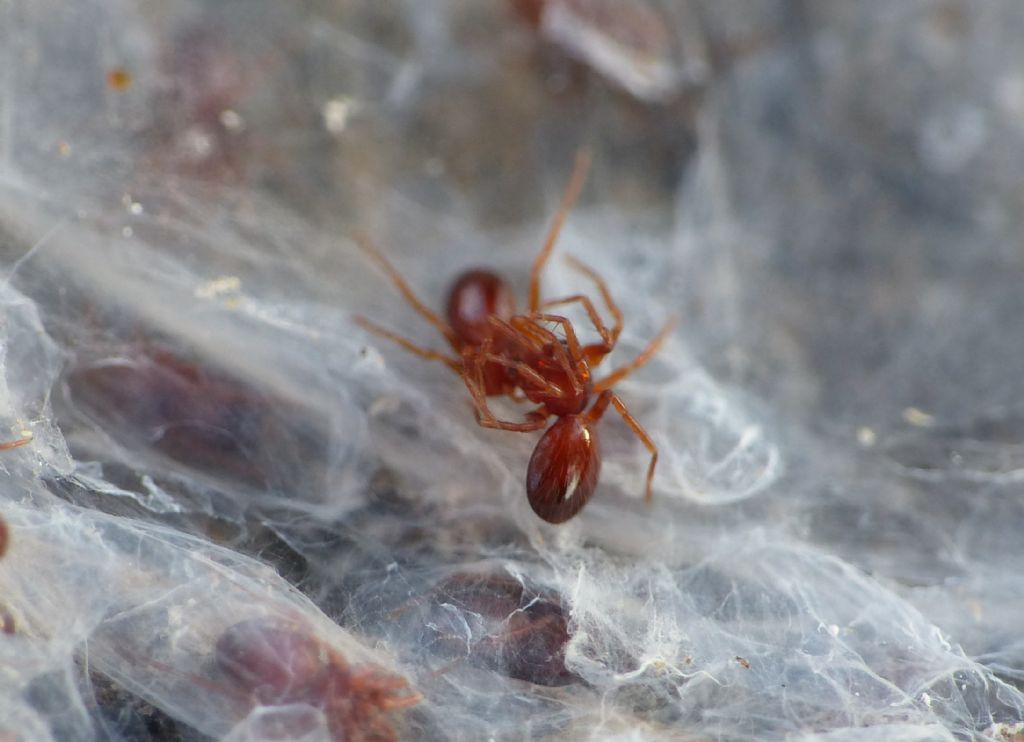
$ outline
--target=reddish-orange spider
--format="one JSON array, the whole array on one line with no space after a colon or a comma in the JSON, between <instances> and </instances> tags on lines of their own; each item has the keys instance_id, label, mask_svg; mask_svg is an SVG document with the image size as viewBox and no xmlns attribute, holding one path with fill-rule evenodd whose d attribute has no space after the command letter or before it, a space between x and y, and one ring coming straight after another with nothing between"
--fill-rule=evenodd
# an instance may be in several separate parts
<instances>
[{"instance_id":1,"label":"reddish-orange spider","mask_svg":"<svg viewBox=\"0 0 1024 742\"><path fill-rule=\"evenodd\" d=\"M652 499L652 482L658 455L657 446L611 388L653 358L675 323L671 320L634 360L594 381L590 371L614 349L623 328L623 316L605 283L594 270L570 256L570 265L594 283L614 321L611 328L604 324L592 301L582 293L543 302L540 296L541 273L551 254L566 217L580 193L589 165L589 156L585 152L578 155L573 174L542 247L533 264L530 279L528 313L516 315L511 289L505 281L490 271L474 270L461 275L448 295L447 323L418 298L390 261L364 238L357 240L415 310L442 333L458 357L421 347L360 315L355 320L367 330L387 338L420 357L444 363L462 378L471 396L480 426L525 433L542 429L551 415L559 418L540 439L529 462L526 483L527 497L536 514L549 523L562 523L573 517L593 495L599 476L601 454L595 428L610 404L614 407L652 455L646 478L646 502ZM582 345L569 318L548 312L554 307L579 303L595 328L600 341ZM539 405L518 422L497 419L488 406L487 397L501 395Z\"/></svg>"}]
</instances>

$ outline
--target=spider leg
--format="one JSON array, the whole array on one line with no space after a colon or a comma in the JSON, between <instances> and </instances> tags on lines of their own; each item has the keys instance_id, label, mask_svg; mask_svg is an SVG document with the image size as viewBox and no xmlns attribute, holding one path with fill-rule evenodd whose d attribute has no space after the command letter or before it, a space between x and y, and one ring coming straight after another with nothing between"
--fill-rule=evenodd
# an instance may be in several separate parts
<instances>
[{"instance_id":1,"label":"spider leg","mask_svg":"<svg viewBox=\"0 0 1024 742\"><path fill-rule=\"evenodd\" d=\"M583 357L580 345L570 322L565 317L536 313L531 315L512 318L513 327L523 335L533 338L536 342L535 351L549 345L557 361L568 378L577 394L582 391L583 383L580 378L579 364ZM568 347L568 353L559 338L551 331L539 324L537 320L554 322L563 326Z\"/></svg>"},{"instance_id":2,"label":"spider leg","mask_svg":"<svg viewBox=\"0 0 1024 742\"><path fill-rule=\"evenodd\" d=\"M393 697L389 697L381 700L380 708L385 711L391 711L403 709L419 704L423 700L423 696L419 692L412 691L412 695L402 696L397 698Z\"/></svg>"},{"instance_id":3,"label":"spider leg","mask_svg":"<svg viewBox=\"0 0 1024 742\"><path fill-rule=\"evenodd\" d=\"M549 229L541 250L536 257L532 266L529 293L529 309L531 313L537 311L540 305L540 280L542 269L549 258L567 216L580 194L590 166L591 158L589 151L583 149L577 155L572 174L558 210Z\"/></svg>"},{"instance_id":4,"label":"spider leg","mask_svg":"<svg viewBox=\"0 0 1024 742\"><path fill-rule=\"evenodd\" d=\"M550 330L538 324L534 316L517 316L510 319L509 324L510 331L515 334L520 346L527 348L530 352L540 354L547 345L553 346L560 344L557 336Z\"/></svg>"},{"instance_id":5,"label":"spider leg","mask_svg":"<svg viewBox=\"0 0 1024 742\"><path fill-rule=\"evenodd\" d=\"M459 350L459 342L454 332L441 317L430 309L418 298L413 290L389 260L364 234L355 233L352 238L363 252L382 270L413 309L438 330L455 350Z\"/></svg>"},{"instance_id":6,"label":"spider leg","mask_svg":"<svg viewBox=\"0 0 1024 742\"><path fill-rule=\"evenodd\" d=\"M516 432L531 432L541 429L546 425L548 414L542 407L527 414L524 422L516 422L497 419L489 409L485 399L480 401L486 412L486 418L481 413L478 405L477 414L477 422L481 427Z\"/></svg>"},{"instance_id":7,"label":"spider leg","mask_svg":"<svg viewBox=\"0 0 1024 742\"><path fill-rule=\"evenodd\" d=\"M0 451L7 450L23 446L31 442L34 438L30 435L25 436L25 437L12 441L0 443Z\"/></svg>"},{"instance_id":8,"label":"spider leg","mask_svg":"<svg viewBox=\"0 0 1024 742\"><path fill-rule=\"evenodd\" d=\"M550 345L564 371L573 384L574 391L579 392L582 388L578 380L568 357L557 336L549 330L537 324L534 317L528 316L519 316L511 318L508 323L496 317L492 316L487 319L494 330L503 336L510 346L516 347L529 353L540 354L546 345ZM560 397L562 393L560 388L557 393Z\"/></svg>"},{"instance_id":9,"label":"spider leg","mask_svg":"<svg viewBox=\"0 0 1024 742\"><path fill-rule=\"evenodd\" d=\"M542 339L538 338L535 332L525 332L526 328L522 327L518 324L515 326L491 314L487 319L493 331L502 336L506 343L513 347L526 350L530 352L538 352L545 341L549 342L546 337ZM556 340L555 336L542 328L536 328L543 333L547 333L551 338L550 342ZM511 321L516 321L517 317L513 317Z\"/></svg>"},{"instance_id":10,"label":"spider leg","mask_svg":"<svg viewBox=\"0 0 1024 742\"><path fill-rule=\"evenodd\" d=\"M542 303L541 309L546 309L558 306L567 305L573 303L580 303L584 308L591 322L600 336L605 347L609 348L609 352L615 341L614 337L603 323L593 304L589 298L584 295L578 294L555 300L546 301Z\"/></svg>"},{"instance_id":11,"label":"spider leg","mask_svg":"<svg viewBox=\"0 0 1024 742\"><path fill-rule=\"evenodd\" d=\"M568 349L568 358L561 342L556 341L553 346L555 354L573 385L574 390L578 393L582 391L584 381L589 375L589 366L586 361L586 355L577 338L574 327L565 316L537 313L532 316L534 320L548 321L562 326Z\"/></svg>"},{"instance_id":12,"label":"spider leg","mask_svg":"<svg viewBox=\"0 0 1024 742\"><path fill-rule=\"evenodd\" d=\"M527 378L547 393L553 396L561 397L564 393L561 387L543 377L534 369L524 362L512 360L497 354L489 353L485 355L481 354L482 360L497 363L507 368L514 369L521 375Z\"/></svg>"},{"instance_id":13,"label":"spider leg","mask_svg":"<svg viewBox=\"0 0 1024 742\"><path fill-rule=\"evenodd\" d=\"M642 426L631 414L626 406L618 396L613 393L611 397L611 403L648 450L651 454L651 458L647 473L645 492L645 502L650 503L653 498L652 482L658 457L658 451L657 447Z\"/></svg>"},{"instance_id":14,"label":"spider leg","mask_svg":"<svg viewBox=\"0 0 1024 742\"><path fill-rule=\"evenodd\" d=\"M372 666L360 666L350 671L350 682L358 691L379 695L379 707L384 711L402 709L417 704L422 700L422 696L411 688L406 679ZM396 695L394 691L403 691L403 695Z\"/></svg>"},{"instance_id":15,"label":"spider leg","mask_svg":"<svg viewBox=\"0 0 1024 742\"><path fill-rule=\"evenodd\" d=\"M603 415L609 402L613 405L626 423L651 454L651 460L647 472L645 492L645 502L649 504L653 497L652 483L658 456L658 448L639 422L631 414L623 401L617 395L610 391L604 391L587 415L588 424L595 424Z\"/></svg>"},{"instance_id":16,"label":"spider leg","mask_svg":"<svg viewBox=\"0 0 1024 742\"><path fill-rule=\"evenodd\" d=\"M525 422L517 422L498 420L489 407L482 380L482 371L484 363L488 360L504 363L514 363L490 352L491 339L487 338L481 347L481 351L474 355L472 362L473 379L470 375L470 369L464 367L460 374L471 396L477 422L481 427L519 432L530 432L540 429L546 424L547 414L542 407L528 414Z\"/></svg>"},{"instance_id":17,"label":"spider leg","mask_svg":"<svg viewBox=\"0 0 1024 742\"><path fill-rule=\"evenodd\" d=\"M564 331L569 352L574 361L578 361L582 356L582 349L571 322L564 316L537 312L531 315L532 319L551 322L562 326ZM556 343L556 352L558 347L561 343Z\"/></svg>"},{"instance_id":18,"label":"spider leg","mask_svg":"<svg viewBox=\"0 0 1024 742\"><path fill-rule=\"evenodd\" d=\"M480 398L486 400L486 387L484 379L484 371L485 365L482 357L484 353L489 353L493 338L488 335L485 339L480 351L473 360L473 378L476 392L479 394ZM467 355L467 358L472 357Z\"/></svg>"},{"instance_id":19,"label":"spider leg","mask_svg":"<svg viewBox=\"0 0 1024 742\"><path fill-rule=\"evenodd\" d=\"M632 373L646 364L660 348L678 322L678 318L671 318L640 354L632 361L612 371L604 378L595 383L594 392L600 392L609 389Z\"/></svg>"},{"instance_id":20,"label":"spider leg","mask_svg":"<svg viewBox=\"0 0 1024 742\"><path fill-rule=\"evenodd\" d=\"M478 355L472 359L472 368L465 364L460 374L471 396L477 421L484 419L491 420L495 419L488 407L483 378L483 359ZM486 338L483 348L489 348L491 338Z\"/></svg>"},{"instance_id":21,"label":"spider leg","mask_svg":"<svg viewBox=\"0 0 1024 742\"><path fill-rule=\"evenodd\" d=\"M456 373L461 373L462 367L461 361L436 351L418 346L405 338L390 330L379 325L360 315L355 315L355 322L368 331L388 339L397 344L406 350L427 360L438 361L443 363Z\"/></svg>"},{"instance_id":22,"label":"spider leg","mask_svg":"<svg viewBox=\"0 0 1024 742\"><path fill-rule=\"evenodd\" d=\"M567 254L566 259L570 266L590 279L596 286L614 320L614 324L611 333L612 340L610 344L614 345L622 331L624 324L622 312L614 300L608 287L604 280L590 267L577 258Z\"/></svg>"},{"instance_id":23,"label":"spider leg","mask_svg":"<svg viewBox=\"0 0 1024 742\"><path fill-rule=\"evenodd\" d=\"M527 421L519 423L494 419L489 422L478 420L478 423L483 427L504 430L514 432L533 432L539 430L545 426L547 421L547 417L546 413L530 412L527 416Z\"/></svg>"}]
</instances>

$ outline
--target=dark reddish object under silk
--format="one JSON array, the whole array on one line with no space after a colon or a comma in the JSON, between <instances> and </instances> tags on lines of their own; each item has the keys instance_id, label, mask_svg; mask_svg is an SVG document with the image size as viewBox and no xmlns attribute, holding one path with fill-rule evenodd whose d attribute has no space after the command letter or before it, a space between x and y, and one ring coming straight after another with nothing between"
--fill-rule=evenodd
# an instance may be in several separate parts
<instances>
[{"instance_id":1,"label":"dark reddish object under silk","mask_svg":"<svg viewBox=\"0 0 1024 742\"><path fill-rule=\"evenodd\" d=\"M516 679L544 686L563 686L579 679L565 667L565 649L570 637L566 612L558 595L553 591L531 587L511 575L482 573L456 573L435 586L432 603L434 609L448 605L475 614L480 618L482 632L469 637L453 628L450 633L444 630L446 616L439 615L425 623L431 628L428 644L453 656L468 655L468 661Z\"/></svg>"},{"instance_id":2,"label":"dark reddish object under silk","mask_svg":"<svg viewBox=\"0 0 1024 742\"><path fill-rule=\"evenodd\" d=\"M337 650L319 641L316 636L300 627L265 617L240 622L228 628L217 641L214 655L217 666L236 686L262 705L287 705L301 703L323 709L332 739L337 741L392 742L398 738L385 713L389 711L408 707L419 702L420 696L410 689L405 680L371 664L352 668ZM312 730L293 729L294 737L302 736Z\"/></svg>"}]
</instances>

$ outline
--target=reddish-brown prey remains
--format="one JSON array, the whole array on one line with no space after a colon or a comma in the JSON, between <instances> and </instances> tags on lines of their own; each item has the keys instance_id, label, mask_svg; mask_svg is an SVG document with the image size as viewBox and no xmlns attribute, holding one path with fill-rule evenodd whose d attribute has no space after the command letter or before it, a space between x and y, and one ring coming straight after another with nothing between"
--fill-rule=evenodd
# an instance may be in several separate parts
<instances>
[{"instance_id":1,"label":"reddish-brown prey remains","mask_svg":"<svg viewBox=\"0 0 1024 742\"><path fill-rule=\"evenodd\" d=\"M269 706L303 704L320 708L325 715L331 740L339 742L395 742L398 738L387 713L417 705L422 698L404 679L372 664L352 666L340 652L300 626L262 617L243 621L228 628L218 639L215 649L215 664L239 689L250 695L252 703ZM294 739L303 735L297 728Z\"/></svg>"},{"instance_id":2,"label":"reddish-brown prey remains","mask_svg":"<svg viewBox=\"0 0 1024 742\"><path fill-rule=\"evenodd\" d=\"M516 314L511 287L499 276L487 270L472 270L459 277L449 292L446 321L426 306L385 256L364 237L356 239L363 250L382 269L410 305L445 337L455 356L422 347L361 315L355 318L362 327L425 359L442 362L462 378L471 396L478 423L483 427L527 433L543 428L551 416L558 418L539 440L529 463L526 481L528 499L537 516L553 524L572 519L594 494L602 459L595 427L611 404L651 454L646 481L646 501L652 499L652 482L658 455L657 446L611 388L648 362L658 350L675 324L670 321L635 359L598 380L592 379L592 370L614 349L623 328L623 316L604 281L589 267L571 256L568 263L594 284L613 320L610 328L604 323L590 298L581 294L550 300L540 299L541 274L550 257L566 217L580 193L590 162L586 152L578 155L572 176L531 272L527 314ZM504 396L538 405L520 421L499 420L488 406L487 397ZM569 318L550 312L553 308L576 304L586 313L599 338L597 342L582 344Z\"/></svg>"}]
</instances>

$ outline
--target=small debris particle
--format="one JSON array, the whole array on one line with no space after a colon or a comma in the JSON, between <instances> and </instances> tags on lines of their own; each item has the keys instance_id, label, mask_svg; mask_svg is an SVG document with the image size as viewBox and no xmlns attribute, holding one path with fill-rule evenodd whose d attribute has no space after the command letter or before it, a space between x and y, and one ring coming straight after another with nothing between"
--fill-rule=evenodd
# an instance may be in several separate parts
<instances>
[{"instance_id":1,"label":"small debris particle","mask_svg":"<svg viewBox=\"0 0 1024 742\"><path fill-rule=\"evenodd\" d=\"M445 166L443 160L437 157L430 157L424 164L424 169L427 175L431 177L438 178L442 177L445 172Z\"/></svg>"},{"instance_id":2,"label":"small debris particle","mask_svg":"<svg viewBox=\"0 0 1024 742\"><path fill-rule=\"evenodd\" d=\"M145 210L142 204L134 199L130 193L123 193L121 199L122 203L124 207L131 215L136 216L142 215Z\"/></svg>"},{"instance_id":3,"label":"small debris particle","mask_svg":"<svg viewBox=\"0 0 1024 742\"><path fill-rule=\"evenodd\" d=\"M200 299L212 299L220 296L234 294L238 293L241 289L241 281L239 277L235 276L223 276L212 280L195 288L194 295Z\"/></svg>"},{"instance_id":4,"label":"small debris particle","mask_svg":"<svg viewBox=\"0 0 1024 742\"><path fill-rule=\"evenodd\" d=\"M223 127L230 132L234 133L241 132L245 127L245 122L241 115L235 111L230 109L225 109L220 113L219 120Z\"/></svg>"},{"instance_id":5,"label":"small debris particle","mask_svg":"<svg viewBox=\"0 0 1024 742\"><path fill-rule=\"evenodd\" d=\"M751 665L749 661L742 657L736 655L735 660L745 669L750 669Z\"/></svg>"},{"instance_id":6,"label":"small debris particle","mask_svg":"<svg viewBox=\"0 0 1024 742\"><path fill-rule=\"evenodd\" d=\"M106 82L109 88L117 92L125 92L132 86L132 76L124 67L115 67L108 71L106 77Z\"/></svg>"},{"instance_id":7,"label":"small debris particle","mask_svg":"<svg viewBox=\"0 0 1024 742\"><path fill-rule=\"evenodd\" d=\"M343 133L346 129L350 118L356 107L353 99L346 97L339 97L329 100L323 105L321 113L325 129L331 134L337 136Z\"/></svg>"},{"instance_id":8,"label":"small debris particle","mask_svg":"<svg viewBox=\"0 0 1024 742\"><path fill-rule=\"evenodd\" d=\"M915 427L926 428L932 427L935 422L935 417L915 407L908 407L903 410L903 419L910 425Z\"/></svg>"}]
</instances>

